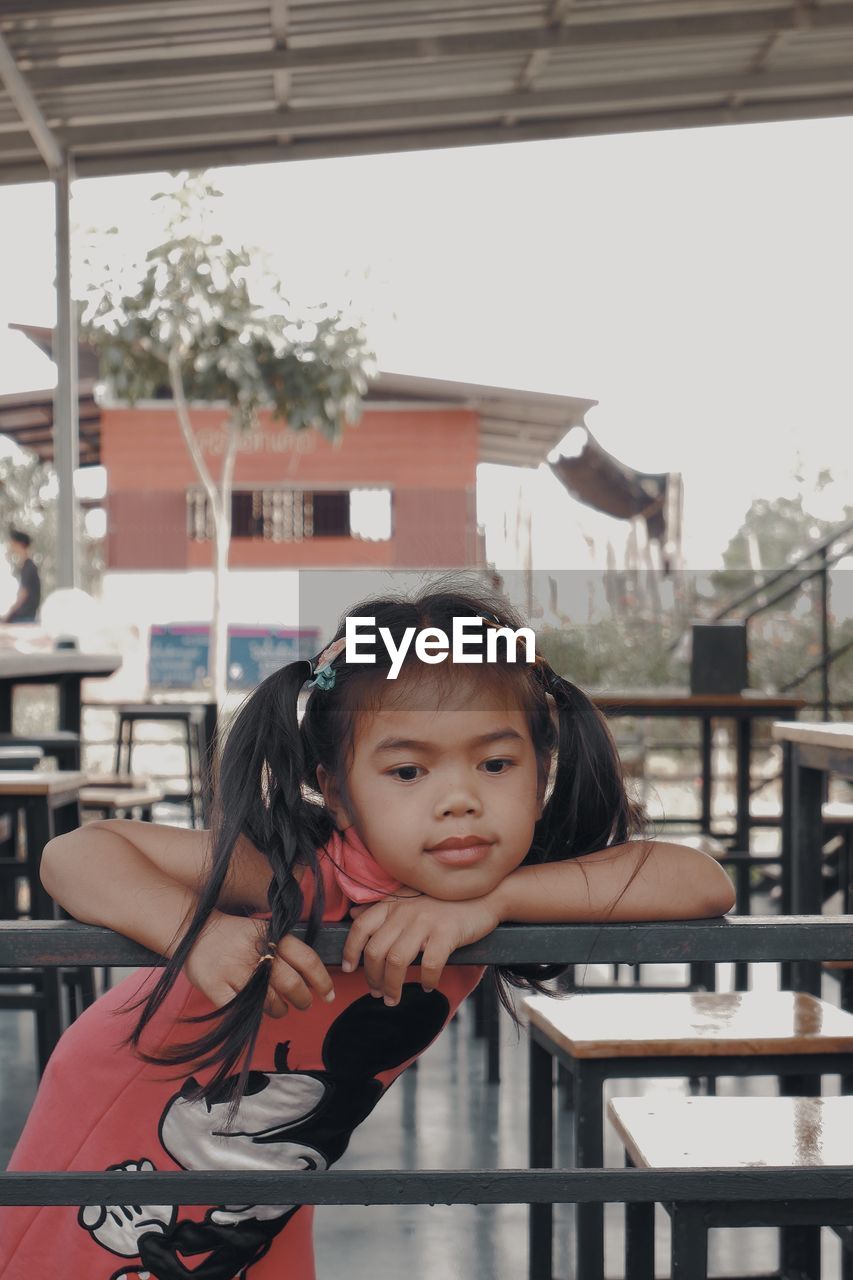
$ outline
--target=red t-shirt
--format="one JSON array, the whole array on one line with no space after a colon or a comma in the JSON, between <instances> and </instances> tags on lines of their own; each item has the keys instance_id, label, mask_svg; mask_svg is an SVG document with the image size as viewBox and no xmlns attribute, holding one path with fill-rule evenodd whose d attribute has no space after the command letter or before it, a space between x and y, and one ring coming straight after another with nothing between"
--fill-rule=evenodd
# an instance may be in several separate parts
<instances>
[{"instance_id":1,"label":"red t-shirt","mask_svg":"<svg viewBox=\"0 0 853 1280\"><path fill-rule=\"evenodd\" d=\"M0 1208L0 1277L4 1280L40 1280L55 1276L77 1280L237 1280L314 1280L311 1206L170 1206L137 1204L131 1189L134 1168L276 1170L326 1169L342 1155L356 1126L369 1114L389 1084L432 1042L484 973L480 967L447 966L438 990L425 994L414 969L395 1008L369 995L362 968L351 974L334 970L335 1002L315 1000L309 1011L291 1010L284 1019L263 1018L248 1087L231 1133L222 1134L228 1102L211 1105L186 1099L173 1068L148 1066L122 1043L139 1015L122 1007L154 984L159 970L139 970L103 996L68 1029L48 1063L31 1113L11 1160L9 1171L126 1169L129 1183L126 1205L81 1207ZM179 1019L211 1011L210 1002L181 975L145 1033L142 1048L188 1037ZM342 865L320 856L325 894L324 921L344 920L352 902L353 884ZM310 906L310 876L302 884L306 912ZM360 884L365 870L363 858L354 866ZM383 895L377 890L357 895L363 901Z\"/></svg>"}]
</instances>

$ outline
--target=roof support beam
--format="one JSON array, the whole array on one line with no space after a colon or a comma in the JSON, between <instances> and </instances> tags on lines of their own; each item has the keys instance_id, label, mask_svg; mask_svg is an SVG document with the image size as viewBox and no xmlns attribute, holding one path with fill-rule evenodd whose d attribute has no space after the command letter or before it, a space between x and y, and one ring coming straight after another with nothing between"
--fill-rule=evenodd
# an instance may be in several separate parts
<instances>
[{"instance_id":1,"label":"roof support beam","mask_svg":"<svg viewBox=\"0 0 853 1280\"><path fill-rule=\"evenodd\" d=\"M48 125L27 81L22 73L6 40L0 32L0 77L21 118L37 147L49 171L62 169L63 159L61 148L53 132Z\"/></svg>"},{"instance_id":2,"label":"roof support beam","mask_svg":"<svg viewBox=\"0 0 853 1280\"><path fill-rule=\"evenodd\" d=\"M741 101L754 98L778 103L791 96L804 107L810 96L825 96L836 89L853 94L853 65L823 68L819 86L811 72L797 70L600 85L580 88L428 100L398 101L289 111L283 117L275 112L222 112L133 121L63 129L62 141L73 150L106 150L114 146L167 145L172 140L200 141L205 138L260 138L280 132L283 125L293 137L354 134L384 127L390 115L402 138L407 128L435 124L459 127L509 116L519 120L577 115L581 125L585 113L605 114L645 108L664 111L681 103L710 107L725 104L735 96Z\"/></svg>"},{"instance_id":3,"label":"roof support beam","mask_svg":"<svg viewBox=\"0 0 853 1280\"><path fill-rule=\"evenodd\" d=\"M313 136L282 143L276 141L276 135L221 143L175 139L167 146L136 149L117 146L111 150L75 152L75 168L78 177L155 172L170 168L201 168L381 154L462 146L495 145L496 133L495 122L425 126L409 130ZM853 90L846 92L831 92L815 98L803 96L765 102L747 102L740 106L695 104L639 110L623 109L610 112L522 122L501 130L500 142L530 142L651 131L815 119L853 115ZM2 182L36 182L45 179L41 163L23 160L19 164L2 167Z\"/></svg>"},{"instance_id":4,"label":"roof support beam","mask_svg":"<svg viewBox=\"0 0 853 1280\"><path fill-rule=\"evenodd\" d=\"M70 186L73 174L70 158L49 126L5 39L0 33L0 77L44 160L54 185L56 224L55 230L57 319L54 337L54 352L58 378L54 396L54 455L58 481L57 562L57 579L59 587L75 587L78 581L74 479L79 453L78 429L77 348L76 314L71 295L70 258Z\"/></svg>"},{"instance_id":5,"label":"roof support beam","mask_svg":"<svg viewBox=\"0 0 853 1280\"><path fill-rule=\"evenodd\" d=\"M57 316L53 347L58 376L54 397L54 463L58 478L57 565L57 581L60 588L74 588L79 582L74 476L79 464L78 377L77 359L78 345L76 309L71 296L70 247L70 198L73 167L70 158L66 157L65 164L53 173L56 215L56 288Z\"/></svg>"},{"instance_id":6,"label":"roof support beam","mask_svg":"<svg viewBox=\"0 0 853 1280\"><path fill-rule=\"evenodd\" d=\"M474 57L491 54L531 54L539 50L554 52L569 49L583 52L731 36L766 38L778 31L838 32L853 29L853 3L838 3L829 8L809 9L806 29L802 10L795 10L788 0L758 13L730 11L717 14L592 23L575 21L517 29L443 35L426 34L332 45L300 45L245 54L226 49L222 53L154 60L107 58L60 66L43 62L27 66L28 81L37 88L146 83L150 81L200 79L245 73L414 62L447 57Z\"/></svg>"},{"instance_id":7,"label":"roof support beam","mask_svg":"<svg viewBox=\"0 0 853 1280\"><path fill-rule=\"evenodd\" d=\"M285 50L288 45L289 0L271 0L270 7L271 26L277 50ZM291 77L292 73L289 69L285 68L273 72L273 77L276 99L280 106L286 106L290 95Z\"/></svg>"}]
</instances>

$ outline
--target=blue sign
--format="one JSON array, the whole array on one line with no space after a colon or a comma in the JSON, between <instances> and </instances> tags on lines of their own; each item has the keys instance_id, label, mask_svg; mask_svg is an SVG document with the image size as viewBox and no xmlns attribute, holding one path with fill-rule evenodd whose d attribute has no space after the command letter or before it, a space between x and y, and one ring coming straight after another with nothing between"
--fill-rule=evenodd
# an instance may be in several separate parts
<instances>
[{"instance_id":1,"label":"blue sign","mask_svg":"<svg viewBox=\"0 0 853 1280\"><path fill-rule=\"evenodd\" d=\"M228 684L231 689L251 689L281 667L299 659L309 658L317 652L320 642L319 631L315 629L297 629L234 627L229 629L228 672Z\"/></svg>"},{"instance_id":2,"label":"blue sign","mask_svg":"<svg viewBox=\"0 0 853 1280\"><path fill-rule=\"evenodd\" d=\"M201 690L208 688L209 646L209 627L205 625L188 625L158 626L151 626L149 656L149 687L153 689L164 689Z\"/></svg>"},{"instance_id":3,"label":"blue sign","mask_svg":"<svg viewBox=\"0 0 853 1280\"><path fill-rule=\"evenodd\" d=\"M229 627L228 632L228 688L238 690L251 690L281 666L316 653L321 642L317 628L293 629L269 627ZM209 690L209 626L202 624L151 626L149 658L149 688L154 689Z\"/></svg>"}]
</instances>

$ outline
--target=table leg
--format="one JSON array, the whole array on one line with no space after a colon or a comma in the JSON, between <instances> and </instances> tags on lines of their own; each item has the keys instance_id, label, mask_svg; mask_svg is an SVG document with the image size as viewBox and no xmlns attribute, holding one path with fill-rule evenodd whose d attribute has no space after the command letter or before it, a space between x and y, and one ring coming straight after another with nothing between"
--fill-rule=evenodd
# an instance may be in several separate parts
<instances>
[{"instance_id":1,"label":"table leg","mask_svg":"<svg viewBox=\"0 0 853 1280\"><path fill-rule=\"evenodd\" d=\"M218 704L214 702L205 703L204 719L202 730L203 737L202 748L202 815L203 825L209 825L212 800L213 773L218 755Z\"/></svg>"},{"instance_id":2,"label":"table leg","mask_svg":"<svg viewBox=\"0 0 853 1280\"><path fill-rule=\"evenodd\" d=\"M2 681L0 684L0 732L8 733L12 732L12 722L13 692L14 686L11 681Z\"/></svg>"},{"instance_id":3,"label":"table leg","mask_svg":"<svg viewBox=\"0 0 853 1280\"><path fill-rule=\"evenodd\" d=\"M750 794L751 772L751 720L747 715L736 719L736 814L735 851L750 852ZM749 966L747 962L737 961L734 968L735 991L748 991L750 986ZM750 869L747 865L744 870L747 886L747 898L751 901ZM752 913L747 904L747 915Z\"/></svg>"},{"instance_id":4,"label":"table leg","mask_svg":"<svg viewBox=\"0 0 853 1280\"><path fill-rule=\"evenodd\" d=\"M655 1206L653 1202L627 1202L625 1206L625 1280L655 1280L654 1259L654 1222ZM627 1152L625 1158L626 1167L634 1167Z\"/></svg>"},{"instance_id":5,"label":"table leg","mask_svg":"<svg viewBox=\"0 0 853 1280\"><path fill-rule=\"evenodd\" d=\"M54 835L54 822L45 797L34 797L29 799L25 809L26 845L26 864L30 895L30 914L33 919L51 919L54 915L54 903L41 884L39 874L39 866L43 848ZM46 967L38 971L36 985L44 1000L44 1005L37 1018L37 1029L39 1068L42 1073L62 1031L62 970L57 967Z\"/></svg>"},{"instance_id":6,"label":"table leg","mask_svg":"<svg viewBox=\"0 0 853 1280\"><path fill-rule=\"evenodd\" d=\"M786 740L782 745L782 807L780 837L781 869L781 915L792 915L793 841L792 822L794 779L795 772L793 746ZM793 990L792 965L791 961L783 961L780 966L780 985L783 990Z\"/></svg>"},{"instance_id":7,"label":"table leg","mask_svg":"<svg viewBox=\"0 0 853 1280\"><path fill-rule=\"evenodd\" d=\"M713 722L710 715L706 715L701 718L701 831L710 835L712 828L712 789L713 785L712 766L713 732Z\"/></svg>"},{"instance_id":8,"label":"table leg","mask_svg":"<svg viewBox=\"0 0 853 1280\"><path fill-rule=\"evenodd\" d=\"M553 1056L531 1036L529 1043L529 1163L531 1168L553 1168L553 1127L554 1123L553 1082ZM551 1204L531 1204L529 1210L529 1280L552 1280L553 1226L553 1208Z\"/></svg>"},{"instance_id":9,"label":"table leg","mask_svg":"<svg viewBox=\"0 0 853 1280\"><path fill-rule=\"evenodd\" d=\"M708 1225L704 1206L694 1204L673 1204L670 1209L672 1224L672 1255L671 1272L672 1280L707 1280Z\"/></svg>"},{"instance_id":10,"label":"table leg","mask_svg":"<svg viewBox=\"0 0 853 1280\"><path fill-rule=\"evenodd\" d=\"M789 1226L782 1226L780 1230L780 1269L783 1276L794 1277L798 1280L821 1280L821 1229L819 1225L796 1223ZM779 1096L798 1097L820 1097L822 1082L820 1074L807 1073L808 1064L802 1063L803 1074L779 1076Z\"/></svg>"},{"instance_id":11,"label":"table leg","mask_svg":"<svg viewBox=\"0 0 853 1280\"><path fill-rule=\"evenodd\" d=\"M823 775L821 770L803 766L794 749L791 796L791 913L801 915L818 915L822 913L822 870L821 866ZM821 968L816 962L800 962L792 963L791 974L794 989L820 996Z\"/></svg>"},{"instance_id":12,"label":"table leg","mask_svg":"<svg viewBox=\"0 0 853 1280\"><path fill-rule=\"evenodd\" d=\"M58 683L58 726L60 730L71 732L80 735L82 727L81 690L81 677L75 674L67 674L60 677Z\"/></svg>"},{"instance_id":13,"label":"table leg","mask_svg":"<svg viewBox=\"0 0 853 1280\"><path fill-rule=\"evenodd\" d=\"M487 1056L487 1080L489 1084L500 1084L500 1003L496 987L491 981L481 985L486 985L484 1005L484 1026Z\"/></svg>"},{"instance_id":14,"label":"table leg","mask_svg":"<svg viewBox=\"0 0 853 1280\"><path fill-rule=\"evenodd\" d=\"M578 1059L575 1068L575 1167L601 1168L603 1164L603 1078L592 1064ZM604 1280L604 1206L600 1203L584 1203L576 1206L576 1280Z\"/></svg>"},{"instance_id":15,"label":"table leg","mask_svg":"<svg viewBox=\"0 0 853 1280\"><path fill-rule=\"evenodd\" d=\"M750 851L750 804L752 723L749 715L743 715L736 720L736 819L735 850Z\"/></svg>"}]
</instances>

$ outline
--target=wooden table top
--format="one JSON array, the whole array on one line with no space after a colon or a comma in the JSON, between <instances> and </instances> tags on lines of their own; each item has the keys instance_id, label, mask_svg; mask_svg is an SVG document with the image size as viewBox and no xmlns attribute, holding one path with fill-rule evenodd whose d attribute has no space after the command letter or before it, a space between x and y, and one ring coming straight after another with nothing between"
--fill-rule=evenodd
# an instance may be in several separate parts
<instances>
[{"instance_id":1,"label":"wooden table top","mask_svg":"<svg viewBox=\"0 0 853 1280\"><path fill-rule=\"evenodd\" d=\"M72 650L54 650L41 652L21 653L13 651L0 651L0 680L29 679L42 677L46 680L65 675L79 675L83 677L106 676L116 671L121 664L121 657L116 654L95 654Z\"/></svg>"},{"instance_id":2,"label":"wooden table top","mask_svg":"<svg viewBox=\"0 0 853 1280\"><path fill-rule=\"evenodd\" d=\"M796 1098L780 1097L698 1097L684 1098L650 1096L611 1099L607 1114L636 1167L673 1168L757 1167L813 1167L849 1164L853 1131L853 1097Z\"/></svg>"},{"instance_id":3,"label":"wooden table top","mask_svg":"<svg viewBox=\"0 0 853 1280\"><path fill-rule=\"evenodd\" d=\"M69 770L46 771L42 772L27 770L2 770L0 774L0 796L21 795L56 795L72 790L78 790L86 784L86 774Z\"/></svg>"},{"instance_id":4,"label":"wooden table top","mask_svg":"<svg viewBox=\"0 0 853 1280\"><path fill-rule=\"evenodd\" d=\"M786 741L802 745L827 747L841 751L849 750L853 751L853 722L842 722L801 723L797 722L777 722L772 725L772 737L778 741Z\"/></svg>"},{"instance_id":5,"label":"wooden table top","mask_svg":"<svg viewBox=\"0 0 853 1280\"><path fill-rule=\"evenodd\" d=\"M577 995L562 998L534 995L522 1001L529 1023L544 1033L569 1055L580 1058L726 1056L738 1054L853 1052L853 1015L809 995L795 992L661 993L637 991Z\"/></svg>"},{"instance_id":6,"label":"wooden table top","mask_svg":"<svg viewBox=\"0 0 853 1280\"><path fill-rule=\"evenodd\" d=\"M149 806L163 800L164 792L158 787L151 785L144 787L102 787L86 785L81 790L80 796L83 806L89 808L113 808L126 809Z\"/></svg>"},{"instance_id":7,"label":"wooden table top","mask_svg":"<svg viewBox=\"0 0 853 1280\"><path fill-rule=\"evenodd\" d=\"M671 687L612 690L586 690L593 703L603 709L617 708L625 705L650 707L650 709L683 708L686 712L727 707L751 711L761 715L779 713L798 710L806 704L803 698L786 695L769 693L759 690L745 689L738 693L726 694L694 694L685 688Z\"/></svg>"}]
</instances>

